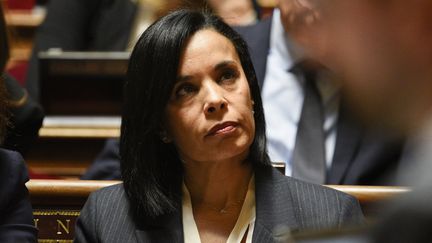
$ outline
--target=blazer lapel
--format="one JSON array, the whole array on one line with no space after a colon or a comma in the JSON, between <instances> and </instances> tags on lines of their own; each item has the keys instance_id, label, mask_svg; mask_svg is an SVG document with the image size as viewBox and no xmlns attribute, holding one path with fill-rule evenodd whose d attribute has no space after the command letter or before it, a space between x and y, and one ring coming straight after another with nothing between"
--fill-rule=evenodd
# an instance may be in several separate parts
<instances>
[{"instance_id":1,"label":"blazer lapel","mask_svg":"<svg viewBox=\"0 0 432 243\"><path fill-rule=\"evenodd\" d=\"M283 175L278 171L270 167L260 167L255 170L255 190L256 204L256 218L252 242L273 242L284 237L291 231L298 229L298 220L297 220L289 187L285 185L287 183Z\"/></svg>"},{"instance_id":2,"label":"blazer lapel","mask_svg":"<svg viewBox=\"0 0 432 243\"><path fill-rule=\"evenodd\" d=\"M359 125L354 118L350 115L347 107L344 103L344 99L342 97L340 104L341 104L340 109L338 123L337 135L334 156L332 165L327 175L326 184L343 184L344 178L356 155L359 150L360 144L362 137L363 131L363 127Z\"/></svg>"}]
</instances>

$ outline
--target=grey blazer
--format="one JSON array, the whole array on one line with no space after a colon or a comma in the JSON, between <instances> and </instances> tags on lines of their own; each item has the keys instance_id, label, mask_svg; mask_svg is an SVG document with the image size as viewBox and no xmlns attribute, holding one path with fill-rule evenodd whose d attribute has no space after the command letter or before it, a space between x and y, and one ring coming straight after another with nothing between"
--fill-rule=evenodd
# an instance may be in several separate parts
<instances>
[{"instance_id":1,"label":"grey blazer","mask_svg":"<svg viewBox=\"0 0 432 243\"><path fill-rule=\"evenodd\" d=\"M275 169L268 167L258 169L255 173L256 201L256 220L253 235L253 242L273 242L289 230L294 231L309 229L321 229L329 227L339 227L351 224L358 224L362 222L363 216L357 200L353 197L344 193L329 188L300 181L283 175ZM175 213L158 217L154 219L134 219L122 184L106 187L91 194L78 219L75 230L75 242L183 242L183 232L181 208Z\"/></svg>"}]
</instances>

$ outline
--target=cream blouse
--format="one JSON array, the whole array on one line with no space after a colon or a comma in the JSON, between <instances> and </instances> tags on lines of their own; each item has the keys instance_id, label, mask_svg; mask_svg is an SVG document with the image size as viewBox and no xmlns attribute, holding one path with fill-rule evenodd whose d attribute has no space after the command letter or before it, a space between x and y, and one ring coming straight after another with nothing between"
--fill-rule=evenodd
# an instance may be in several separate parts
<instances>
[{"instance_id":1,"label":"cream blouse","mask_svg":"<svg viewBox=\"0 0 432 243\"><path fill-rule=\"evenodd\" d=\"M255 181L253 175L249 184L247 193L240 213L236 223L234 227L227 240L227 243L240 243L244 237L247 231L246 239L246 243L251 243L254 227L256 217L255 196ZM201 242L197 226L194 219L191 200L190 194L187 188L184 183L182 188L183 192L182 207L182 215L184 238L184 242L187 243L193 242L194 243L201 243Z\"/></svg>"}]
</instances>

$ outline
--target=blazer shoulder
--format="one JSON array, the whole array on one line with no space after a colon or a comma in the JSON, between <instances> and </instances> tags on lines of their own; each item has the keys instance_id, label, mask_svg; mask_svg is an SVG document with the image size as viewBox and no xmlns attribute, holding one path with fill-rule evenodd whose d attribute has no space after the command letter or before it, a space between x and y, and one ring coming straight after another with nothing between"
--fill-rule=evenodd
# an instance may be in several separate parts
<instances>
[{"instance_id":1,"label":"blazer shoulder","mask_svg":"<svg viewBox=\"0 0 432 243\"><path fill-rule=\"evenodd\" d=\"M129 202L126 197L122 183L103 188L91 193L78 218L76 223L75 234L75 242L133 242L136 227L131 213L129 207Z\"/></svg>"},{"instance_id":2,"label":"blazer shoulder","mask_svg":"<svg viewBox=\"0 0 432 243\"><path fill-rule=\"evenodd\" d=\"M105 187L91 193L88 198L81 212L81 216L85 217L89 216L97 218L102 221L106 220L106 217L109 218L118 213L123 213L129 209L129 202L126 196L125 191L123 187L123 183L118 184ZM102 212L112 212L109 215Z\"/></svg>"},{"instance_id":3,"label":"blazer shoulder","mask_svg":"<svg viewBox=\"0 0 432 243\"><path fill-rule=\"evenodd\" d=\"M272 18L267 18L267 19L257 22L256 24L243 26L235 26L234 29L241 35L246 39L255 39L260 37L261 36L266 36L270 31L272 22Z\"/></svg>"},{"instance_id":4,"label":"blazer shoulder","mask_svg":"<svg viewBox=\"0 0 432 243\"><path fill-rule=\"evenodd\" d=\"M302 228L313 228L318 229L330 227L334 227L339 228L344 226L361 224L364 220L362 211L358 201L355 197L340 191L324 186L306 182L290 177L285 177L285 181L290 191L294 204L296 204L296 213Z\"/></svg>"},{"instance_id":5,"label":"blazer shoulder","mask_svg":"<svg viewBox=\"0 0 432 243\"><path fill-rule=\"evenodd\" d=\"M97 205L103 205L112 203L116 202L120 200L126 200L126 198L125 191L123 187L123 183L108 186L100 189L90 194L89 199L91 198L93 200L97 200L99 204ZM105 203L100 203L100 202L104 202Z\"/></svg>"},{"instance_id":6,"label":"blazer shoulder","mask_svg":"<svg viewBox=\"0 0 432 243\"><path fill-rule=\"evenodd\" d=\"M300 180L289 176L285 176L286 183L288 184L291 190L295 192L302 191L302 193L294 193L298 196L302 195L306 197L313 196L318 193L326 197L330 200L357 201L357 199L353 196L344 192L322 185L312 183Z\"/></svg>"}]
</instances>

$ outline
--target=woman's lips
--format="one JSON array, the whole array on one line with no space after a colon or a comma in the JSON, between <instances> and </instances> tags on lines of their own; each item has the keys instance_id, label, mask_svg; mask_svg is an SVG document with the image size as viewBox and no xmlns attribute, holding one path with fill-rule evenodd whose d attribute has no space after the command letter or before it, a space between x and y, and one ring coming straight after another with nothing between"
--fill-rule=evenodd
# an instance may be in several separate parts
<instances>
[{"instance_id":1,"label":"woman's lips","mask_svg":"<svg viewBox=\"0 0 432 243\"><path fill-rule=\"evenodd\" d=\"M206 137L211 136L215 136L221 134L226 134L232 132L236 128L238 124L234 122L226 122L218 124L214 126L213 126L207 134Z\"/></svg>"}]
</instances>

